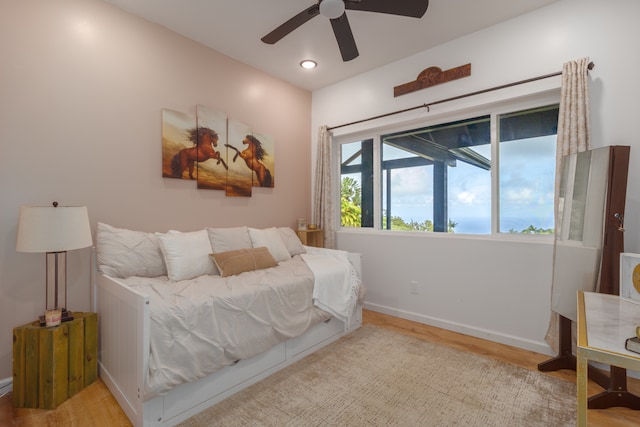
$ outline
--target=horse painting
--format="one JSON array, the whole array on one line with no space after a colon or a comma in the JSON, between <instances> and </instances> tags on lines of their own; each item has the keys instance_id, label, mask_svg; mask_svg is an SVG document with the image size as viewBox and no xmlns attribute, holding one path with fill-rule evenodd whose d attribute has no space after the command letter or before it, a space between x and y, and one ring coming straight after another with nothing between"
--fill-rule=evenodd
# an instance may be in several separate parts
<instances>
[{"instance_id":1,"label":"horse painting","mask_svg":"<svg viewBox=\"0 0 640 427\"><path fill-rule=\"evenodd\" d=\"M228 167L218 151L214 148L218 145L218 134L212 129L205 127L199 127L188 130L188 138L194 145L193 147L185 148L181 150L173 157L171 162L172 176L175 178L182 178L183 172L188 168L190 180L196 179L193 174L195 162L203 162L209 159L216 159L218 164L222 163L226 170Z\"/></svg>"},{"instance_id":2,"label":"horse painting","mask_svg":"<svg viewBox=\"0 0 640 427\"><path fill-rule=\"evenodd\" d=\"M246 135L243 141L243 145L248 145L248 147L242 151L229 144L224 145L230 149L235 150L236 153L233 158L234 163L239 155L244 160L248 168L255 173L260 187L273 187L273 180L271 172L267 168L261 161L267 155L260 141L252 135Z\"/></svg>"}]
</instances>

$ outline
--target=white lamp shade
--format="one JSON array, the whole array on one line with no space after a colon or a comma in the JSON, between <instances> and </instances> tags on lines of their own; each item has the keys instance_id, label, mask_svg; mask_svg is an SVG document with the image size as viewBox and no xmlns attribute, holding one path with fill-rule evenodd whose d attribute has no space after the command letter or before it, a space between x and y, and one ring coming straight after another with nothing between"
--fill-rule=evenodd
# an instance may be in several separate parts
<instances>
[{"instance_id":1,"label":"white lamp shade","mask_svg":"<svg viewBox=\"0 0 640 427\"><path fill-rule=\"evenodd\" d=\"M16 248L17 252L30 252L37 253L66 251L88 247L93 245L90 225L86 206L23 206L20 209Z\"/></svg>"}]
</instances>

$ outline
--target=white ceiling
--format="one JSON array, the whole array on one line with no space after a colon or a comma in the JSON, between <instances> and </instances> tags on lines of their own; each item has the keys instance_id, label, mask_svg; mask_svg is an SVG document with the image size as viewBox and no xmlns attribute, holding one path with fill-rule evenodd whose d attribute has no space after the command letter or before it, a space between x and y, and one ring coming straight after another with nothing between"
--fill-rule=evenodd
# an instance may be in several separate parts
<instances>
[{"instance_id":1,"label":"white ceiling","mask_svg":"<svg viewBox=\"0 0 640 427\"><path fill-rule=\"evenodd\" d=\"M229 56L297 86L312 91L411 55L544 6L557 0L430 0L426 15L420 19L360 11L346 11L361 56L349 62L343 62L328 19L319 15L273 45L264 44L260 39L285 21L314 4L314 0L103 0L150 21L154 22ZM315 70L303 70L298 65L302 59L314 59L319 65Z\"/></svg>"}]
</instances>

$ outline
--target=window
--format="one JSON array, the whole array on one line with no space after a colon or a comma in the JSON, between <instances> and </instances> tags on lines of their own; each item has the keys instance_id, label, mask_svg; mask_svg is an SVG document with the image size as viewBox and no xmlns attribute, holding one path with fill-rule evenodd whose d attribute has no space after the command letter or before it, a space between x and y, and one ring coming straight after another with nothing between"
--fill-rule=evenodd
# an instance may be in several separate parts
<instances>
[{"instance_id":1,"label":"window","mask_svg":"<svg viewBox=\"0 0 640 427\"><path fill-rule=\"evenodd\" d=\"M425 231L471 234L491 234L493 229L501 233L547 234L553 232L554 216L555 153L558 109L558 104L502 113L489 113L455 121L395 131L356 141L346 141L340 144L341 198L341 223L343 227L373 227L379 217L379 229Z\"/></svg>"},{"instance_id":2,"label":"window","mask_svg":"<svg viewBox=\"0 0 640 427\"><path fill-rule=\"evenodd\" d=\"M480 227L480 232L491 232L491 203L490 116L482 116L465 120L385 135L381 137L382 151L383 223L386 229L413 229L423 231L452 231L463 228L469 232L474 232L474 227Z\"/></svg>"},{"instance_id":3,"label":"window","mask_svg":"<svg viewBox=\"0 0 640 427\"><path fill-rule=\"evenodd\" d=\"M521 232L533 234L552 234L554 227L554 197L556 141L557 131L558 105L499 115L499 178L500 232L506 233Z\"/></svg>"},{"instance_id":4,"label":"window","mask_svg":"<svg viewBox=\"0 0 640 427\"><path fill-rule=\"evenodd\" d=\"M373 214L374 210L373 199L373 139L341 144L341 226L346 227L373 227Z\"/></svg>"}]
</instances>

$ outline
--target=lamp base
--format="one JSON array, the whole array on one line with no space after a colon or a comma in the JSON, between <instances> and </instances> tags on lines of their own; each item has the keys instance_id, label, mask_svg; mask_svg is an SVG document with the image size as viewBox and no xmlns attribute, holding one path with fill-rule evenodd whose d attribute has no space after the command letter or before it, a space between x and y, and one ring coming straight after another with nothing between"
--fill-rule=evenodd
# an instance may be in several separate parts
<instances>
[{"instance_id":1,"label":"lamp base","mask_svg":"<svg viewBox=\"0 0 640 427\"><path fill-rule=\"evenodd\" d=\"M69 321L74 320L73 314L72 312L65 309L61 309L61 322L65 322ZM39 315L39 325L42 326L46 326L46 320L45 315L41 315L40 317Z\"/></svg>"}]
</instances>

